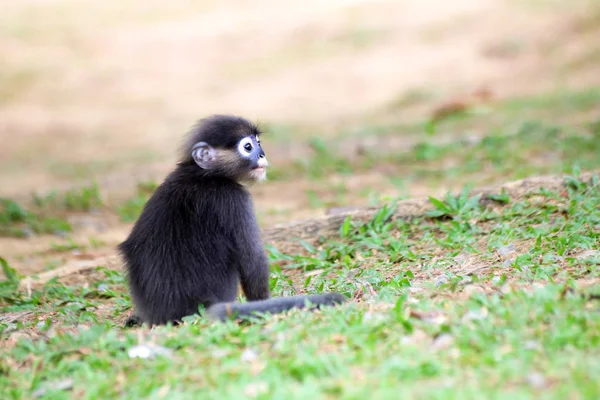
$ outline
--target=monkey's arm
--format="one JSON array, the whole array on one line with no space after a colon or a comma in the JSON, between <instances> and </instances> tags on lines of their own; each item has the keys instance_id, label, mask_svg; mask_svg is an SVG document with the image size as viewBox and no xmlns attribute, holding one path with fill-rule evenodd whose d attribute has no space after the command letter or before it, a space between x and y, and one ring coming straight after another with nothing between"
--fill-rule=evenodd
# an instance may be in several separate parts
<instances>
[{"instance_id":1,"label":"monkey's arm","mask_svg":"<svg viewBox=\"0 0 600 400\"><path fill-rule=\"evenodd\" d=\"M308 295L303 295L287 297L280 297L257 301L253 301L244 303L220 303L210 306L206 311L207 317L213 320L217 320L224 321L230 318L234 318L240 320L247 319L251 317L260 317L260 314L277 314L294 308L301 309L306 308L309 301L310 305L309 310L319 309L322 306L331 306L344 303L347 299L344 295L336 293L326 293L328 294Z\"/></svg>"},{"instance_id":2,"label":"monkey's arm","mask_svg":"<svg viewBox=\"0 0 600 400\"><path fill-rule=\"evenodd\" d=\"M270 271L267 256L258 234L253 242L248 241L242 245L241 249L238 253L238 266L242 288L247 299L251 301L267 299L270 297L269 280Z\"/></svg>"},{"instance_id":3,"label":"monkey's arm","mask_svg":"<svg viewBox=\"0 0 600 400\"><path fill-rule=\"evenodd\" d=\"M253 211L251 199L247 196L243 207L231 210L231 214L235 216L235 228L231 233L231 239L236 265L239 273L242 289L246 297L249 301L262 300L270 297L269 280L270 272L267 254L261 239L261 234L259 226Z\"/></svg>"}]
</instances>

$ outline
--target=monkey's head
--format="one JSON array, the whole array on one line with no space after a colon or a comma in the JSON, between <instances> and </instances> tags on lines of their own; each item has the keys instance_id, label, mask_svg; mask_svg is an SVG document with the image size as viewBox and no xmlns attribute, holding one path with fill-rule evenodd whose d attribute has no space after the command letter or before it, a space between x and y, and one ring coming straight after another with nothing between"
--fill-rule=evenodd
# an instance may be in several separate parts
<instances>
[{"instance_id":1,"label":"monkey's head","mask_svg":"<svg viewBox=\"0 0 600 400\"><path fill-rule=\"evenodd\" d=\"M202 170L204 176L224 177L244 182L257 182L266 179L266 169L268 165L267 159L260 143L259 137L261 133L257 127L245 119L240 117L225 115L214 115L199 121L191 131L183 147L182 164L193 164Z\"/></svg>"}]
</instances>

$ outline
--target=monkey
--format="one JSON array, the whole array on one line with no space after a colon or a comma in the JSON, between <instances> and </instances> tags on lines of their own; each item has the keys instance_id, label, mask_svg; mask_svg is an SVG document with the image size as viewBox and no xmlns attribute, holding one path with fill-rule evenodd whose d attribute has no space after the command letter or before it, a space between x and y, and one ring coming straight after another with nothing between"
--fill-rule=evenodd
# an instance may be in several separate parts
<instances>
[{"instance_id":1,"label":"monkey","mask_svg":"<svg viewBox=\"0 0 600 400\"><path fill-rule=\"evenodd\" d=\"M294 308L311 310L344 303L348 297L339 293L271 298L269 285L270 269L248 186L265 180L268 162L260 141L261 129L243 117L224 114L215 114L199 120L189 131L180 149L181 153L175 168L170 172L150 197L126 239L116 247L124 261L129 290L135 311L125 324L129 326L146 323L150 325L179 324L183 317L198 314L202 305L209 320L245 319L266 314L277 314ZM240 284L247 302L236 303Z\"/></svg>"}]
</instances>

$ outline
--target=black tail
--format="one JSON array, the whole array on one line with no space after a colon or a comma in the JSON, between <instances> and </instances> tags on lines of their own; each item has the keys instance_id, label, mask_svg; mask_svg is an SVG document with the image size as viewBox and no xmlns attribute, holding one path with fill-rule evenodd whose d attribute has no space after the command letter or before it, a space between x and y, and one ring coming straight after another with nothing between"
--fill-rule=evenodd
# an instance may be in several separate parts
<instances>
[{"instance_id":1,"label":"black tail","mask_svg":"<svg viewBox=\"0 0 600 400\"><path fill-rule=\"evenodd\" d=\"M264 300L241 303L218 303L211 306L206 310L207 317L213 320L217 320L224 321L228 319L247 319L250 317L259 317L261 313L277 314L294 308L301 309L306 307L310 310L319 308L322 306L331 306L344 303L347 299L344 295L336 293L327 293L329 294L309 295L304 295L285 297L271 298Z\"/></svg>"}]
</instances>

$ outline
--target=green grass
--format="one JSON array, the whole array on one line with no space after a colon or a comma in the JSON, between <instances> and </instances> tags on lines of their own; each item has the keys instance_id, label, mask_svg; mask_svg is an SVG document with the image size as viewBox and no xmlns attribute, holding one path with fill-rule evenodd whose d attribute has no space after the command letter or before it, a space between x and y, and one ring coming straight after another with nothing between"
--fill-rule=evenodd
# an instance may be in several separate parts
<instances>
[{"instance_id":1,"label":"green grass","mask_svg":"<svg viewBox=\"0 0 600 400\"><path fill-rule=\"evenodd\" d=\"M47 216L30 211L11 199L0 199L0 237L28 237L35 233L42 234L53 234L70 232L72 229L69 223L63 218L54 216Z\"/></svg>"},{"instance_id":2,"label":"green grass","mask_svg":"<svg viewBox=\"0 0 600 400\"><path fill-rule=\"evenodd\" d=\"M305 244L302 252L286 253L268 245L272 270L270 281L273 296L339 291L352 299L347 305L314 313L296 312L247 324L212 323L198 316L188 318L184 326L130 331L121 327L131 306L123 274L101 267L84 277L88 285L64 283L54 280L30 291L16 289L23 278L2 259L5 280L0 283L0 332L3 342L0 357L0 398L219 398L413 398L597 398L600 392L595 381L600 372L600 279L598 242L600 231L600 193L597 179L590 183L579 180L578 169L600 169L600 125L597 117L577 126L527 121L523 118L495 126L502 118L489 123L477 142L437 141L435 135L446 130L462 134L492 114L462 114L436 124L367 126L309 142L313 156L274 167L269 180L309 179L312 187L303 189L309 207L332 207L362 198L382 208L366 225L346 219L337 237ZM433 209L424 216L406 220L390 220L395 206L376 195L378 188L366 183L356 192L329 180L332 174L360 180L360 174L385 170L391 184L403 193L414 183L433 185L468 181L473 185L543 173L571 173L569 189L558 194L544 190L518 200L499 193L487 202L468 195L468 186L456 196L430 197ZM101 210L117 214L123 223L136 220L157 184L141 182L133 199L108 207L96 184L65 192L36 196L30 209L6 198L0 205L0 233L10 235L66 232L65 214ZM590 110L600 101L596 88L582 92L505 102L501 107L504 115L525 115L555 109L559 114ZM383 138L417 129L425 138L408 151L379 153L368 149L359 154L345 154L338 141L364 134ZM154 343L167 352L152 359L131 358L128 352L141 343ZM50 246L56 253L89 247L69 240ZM290 127L278 126L277 141L294 133ZM104 246L90 237L90 249Z\"/></svg>"},{"instance_id":3,"label":"green grass","mask_svg":"<svg viewBox=\"0 0 600 400\"><path fill-rule=\"evenodd\" d=\"M64 195L64 206L67 210L74 211L84 211L88 212L97 209L102 206L103 202L100 194L100 190L98 184L94 182L91 185L73 189L68 191Z\"/></svg>"},{"instance_id":4,"label":"green grass","mask_svg":"<svg viewBox=\"0 0 600 400\"><path fill-rule=\"evenodd\" d=\"M347 305L315 313L293 312L286 316L270 317L251 324L212 323L201 317L190 317L182 327L160 327L151 332L122 329L121 322L131 304L122 274L100 267L87 286L69 286L53 281L29 294L15 290L21 277L4 262L5 282L0 286L2 318L0 325L5 342L0 359L0 398L30 398L33 392L45 393L45 398L248 398L434 398L596 398L600 393L596 380L600 372L600 305L594 296L600 295L597 242L600 231L600 193L597 176L591 183L579 180L575 169L567 191L556 193L543 190L517 201L501 194L485 205L464 193L431 200L434 209L426 216L405 220L391 220L394 205L385 205L367 224L355 224L350 218L340 227L339 237L316 244L306 243L302 254L285 254L269 246L272 267L271 288L275 296L338 290L353 299ZM131 358L128 352L141 342L159 345L167 352L150 359ZM58 383L69 389L51 390Z\"/></svg>"},{"instance_id":5,"label":"green grass","mask_svg":"<svg viewBox=\"0 0 600 400\"><path fill-rule=\"evenodd\" d=\"M491 128L474 141L459 140L437 141L435 135L419 142L411 148L395 151L391 149L367 149L359 154L342 153L337 144L341 139L325 139L313 140L310 144L314 153L307 158L282 165L274 165L268 179L273 182L300 179L310 180L311 186L305 191L306 203L311 207L331 207L371 202L378 191L389 189L404 197L411 185L427 186L433 189L441 185L456 187L468 182L474 185L484 185L500 181L515 180L534 175L558 174L567 172L575 165L586 170L600 169L600 132L598 119L590 119L576 126L546 123L537 121L521 122L509 128ZM361 179L360 174L378 174L386 179L381 179L376 188L365 185L358 191L344 192L345 180ZM456 120L440 123L436 130L455 129ZM331 185L330 178L335 175L342 179L339 184ZM571 96L584 102L591 95ZM405 133L391 131L388 135L397 135Z\"/></svg>"},{"instance_id":6,"label":"green grass","mask_svg":"<svg viewBox=\"0 0 600 400\"><path fill-rule=\"evenodd\" d=\"M554 123L544 122L550 114L556 120L597 109L600 104L600 88L592 87L581 91L559 91L538 96L510 99L485 109L477 108L449 117L438 123L423 121L411 124L390 122L386 124L367 124L343 130L330 137L313 139L306 143L313 153L308 156L279 165L273 165L269 173L269 180L274 181L295 179L302 177L318 182L334 174L350 176L354 174L385 168L396 177L402 176L414 181L426 181L431 184L456 180L468 175L473 184L485 183L472 174L482 171L489 181L500 175L503 179L518 179L530 175L566 172L575 163L586 169L598 168L600 157L598 118L582 123ZM366 148L359 152L339 144L345 141L355 141L365 137L378 137L381 142L399 136L424 138L411 148ZM443 135L468 136L476 132L477 140L473 142L459 140L441 141L435 139Z\"/></svg>"},{"instance_id":7,"label":"green grass","mask_svg":"<svg viewBox=\"0 0 600 400\"><path fill-rule=\"evenodd\" d=\"M52 191L46 194L33 194L31 204L27 206L9 198L0 198L0 237L28 237L34 234L53 234L62 235L73 230L66 218L66 213L79 212L93 212L98 210L103 206L103 202L99 187L94 181L93 183L62 192Z\"/></svg>"},{"instance_id":8,"label":"green grass","mask_svg":"<svg viewBox=\"0 0 600 400\"><path fill-rule=\"evenodd\" d=\"M33 202L35 206L41 209L51 209L57 211L84 212L96 211L103 206L103 200L99 185L95 181L85 185L61 192L54 190L44 194L33 193Z\"/></svg>"},{"instance_id":9,"label":"green grass","mask_svg":"<svg viewBox=\"0 0 600 400\"><path fill-rule=\"evenodd\" d=\"M84 246L80 244L79 244L72 239L68 238L70 239L67 240L63 243L51 243L51 250L57 252L67 252L84 248Z\"/></svg>"}]
</instances>

